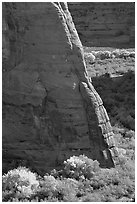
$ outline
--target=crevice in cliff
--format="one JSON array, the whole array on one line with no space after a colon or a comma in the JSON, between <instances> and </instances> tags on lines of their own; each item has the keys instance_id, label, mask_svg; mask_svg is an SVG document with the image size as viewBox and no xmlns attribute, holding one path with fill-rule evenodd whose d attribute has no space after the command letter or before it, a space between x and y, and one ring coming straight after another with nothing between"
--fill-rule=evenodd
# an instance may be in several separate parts
<instances>
[{"instance_id":1,"label":"crevice in cliff","mask_svg":"<svg viewBox=\"0 0 137 204\"><path fill-rule=\"evenodd\" d=\"M108 116L106 111L104 107L103 106L103 102L91 83L87 73L86 68L84 61L82 46L74 26L70 15L66 6L67 5L64 5L63 9L59 3L59 6L67 26L69 32L70 32L71 36L70 40L72 44L72 51L74 56L75 54L75 59L71 56L70 59L73 63L74 68L73 72L74 71L79 80L79 90L83 100L84 106L86 112L89 130L89 137L91 144L91 148L93 148L92 154L93 154L94 159L98 159L101 163L102 166L113 167L115 158L118 154L117 149L116 149L113 136L114 136ZM75 66L76 62L83 70L83 72L81 72L80 68ZM80 65L79 58L80 57L80 61L82 61Z\"/></svg>"}]
</instances>

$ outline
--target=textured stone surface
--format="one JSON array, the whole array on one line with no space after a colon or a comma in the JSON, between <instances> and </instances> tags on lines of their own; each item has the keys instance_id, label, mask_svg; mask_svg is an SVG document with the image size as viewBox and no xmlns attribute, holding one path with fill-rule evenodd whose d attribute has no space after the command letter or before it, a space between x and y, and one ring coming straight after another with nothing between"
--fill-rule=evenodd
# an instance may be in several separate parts
<instances>
[{"instance_id":1,"label":"textured stone surface","mask_svg":"<svg viewBox=\"0 0 137 204\"><path fill-rule=\"evenodd\" d=\"M69 8L81 40L84 45L95 46L113 46L120 47L127 46L128 44L128 49L131 45L132 46L134 47L135 37L135 3L133 2L81 2L73 3L75 2L70 2L69 4Z\"/></svg>"},{"instance_id":2,"label":"textured stone surface","mask_svg":"<svg viewBox=\"0 0 137 204\"><path fill-rule=\"evenodd\" d=\"M112 167L114 164L114 158L117 152L113 139L113 134L109 120L101 99L93 87L87 74L83 53L83 49L76 30L66 4L62 3L3 3L3 17L4 21L3 38L5 41L3 51L4 60L3 69L3 168L7 168L7 162L9 168L15 161L15 165L22 164L30 165L41 173L60 164L71 155L78 155L83 153L91 158L99 160L102 166Z\"/></svg>"}]
</instances>

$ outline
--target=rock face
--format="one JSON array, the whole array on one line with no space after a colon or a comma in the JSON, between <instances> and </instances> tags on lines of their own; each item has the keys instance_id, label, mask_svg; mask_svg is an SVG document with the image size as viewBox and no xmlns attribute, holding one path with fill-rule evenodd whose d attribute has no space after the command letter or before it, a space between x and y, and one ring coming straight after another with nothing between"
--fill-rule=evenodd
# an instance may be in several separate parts
<instances>
[{"instance_id":1,"label":"rock face","mask_svg":"<svg viewBox=\"0 0 137 204\"><path fill-rule=\"evenodd\" d=\"M69 9L71 13L78 32L81 40L84 45L95 46L113 46L120 47L127 46L128 44L128 48L133 46L134 48L135 38L135 3L133 2L79 2L75 3L70 1L69 5Z\"/></svg>"},{"instance_id":2,"label":"rock face","mask_svg":"<svg viewBox=\"0 0 137 204\"><path fill-rule=\"evenodd\" d=\"M100 97L95 90L87 73L83 55L83 49L66 3L25 3L21 2L19 3L3 3L3 171L13 165L29 165L40 173L44 172L60 164L67 158L73 155L85 154L91 158L99 160L101 166L114 167L114 158L118 154L113 139L113 134L109 119Z\"/></svg>"}]
</instances>

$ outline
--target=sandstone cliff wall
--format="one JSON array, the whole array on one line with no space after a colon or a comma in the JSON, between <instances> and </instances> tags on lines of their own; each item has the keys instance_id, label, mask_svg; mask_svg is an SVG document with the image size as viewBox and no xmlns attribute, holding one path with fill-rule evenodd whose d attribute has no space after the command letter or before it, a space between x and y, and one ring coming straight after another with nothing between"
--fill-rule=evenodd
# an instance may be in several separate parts
<instances>
[{"instance_id":1,"label":"sandstone cliff wall","mask_svg":"<svg viewBox=\"0 0 137 204\"><path fill-rule=\"evenodd\" d=\"M122 47L126 46L131 47L129 46L134 47L135 29L135 3L133 2L79 2L75 3L69 3L69 8L81 40L84 45L95 46L111 46Z\"/></svg>"},{"instance_id":2,"label":"sandstone cliff wall","mask_svg":"<svg viewBox=\"0 0 137 204\"><path fill-rule=\"evenodd\" d=\"M62 3L25 3L3 3L3 168L10 168L13 162L17 165L24 162L34 168L38 171L42 172L61 164L65 159L72 155L78 155L83 153L91 158L96 159L104 166L110 167L114 166L114 155L116 151L111 125L102 101L92 85L88 77L83 54L83 49L76 30L66 4Z\"/></svg>"}]
</instances>

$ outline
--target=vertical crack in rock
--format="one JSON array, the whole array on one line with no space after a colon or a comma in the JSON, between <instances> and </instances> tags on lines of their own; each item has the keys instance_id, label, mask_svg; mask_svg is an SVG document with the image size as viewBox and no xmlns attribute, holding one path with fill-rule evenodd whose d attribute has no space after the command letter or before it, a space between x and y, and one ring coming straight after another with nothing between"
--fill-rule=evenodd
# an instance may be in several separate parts
<instances>
[{"instance_id":1,"label":"vertical crack in rock","mask_svg":"<svg viewBox=\"0 0 137 204\"><path fill-rule=\"evenodd\" d=\"M91 145L92 148L93 146L93 152L94 156L93 157L101 162L101 165L110 166L110 167L114 166L114 162L116 157L118 157L118 151L116 147L115 148L114 136L107 112L103 105L103 102L91 83L86 70L86 66L84 60L83 51L81 43L70 14L66 3L58 3L58 5L64 18L71 36L70 40L72 43L72 52L76 54L71 56L75 56L75 58L71 57L71 59L69 59L73 61L75 72L80 82L79 84L80 88L80 92L83 99L85 111L86 111L89 130L89 134Z\"/></svg>"}]
</instances>

